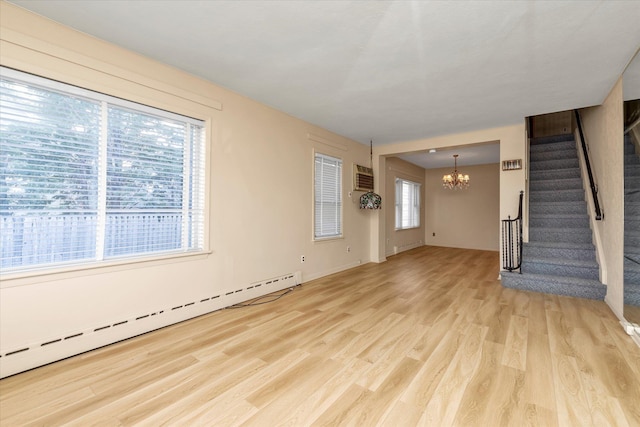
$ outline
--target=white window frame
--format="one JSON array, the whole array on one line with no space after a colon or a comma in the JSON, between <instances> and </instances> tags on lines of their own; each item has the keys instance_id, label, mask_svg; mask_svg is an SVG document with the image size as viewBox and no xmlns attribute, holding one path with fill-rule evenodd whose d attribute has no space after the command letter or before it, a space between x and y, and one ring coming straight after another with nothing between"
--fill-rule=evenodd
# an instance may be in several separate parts
<instances>
[{"instance_id":1,"label":"white window frame","mask_svg":"<svg viewBox=\"0 0 640 427\"><path fill-rule=\"evenodd\" d=\"M100 267L160 260L177 257L207 254L208 240L206 236L208 212L206 197L207 154L206 143L209 126L205 120L191 118L181 114L159 109L68 84L3 67L0 67L1 76L46 89L87 98L114 106L123 107L169 119L177 119L186 123L196 124L201 127L203 136L197 143L201 145L198 150L198 159L189 159L189 150L185 149L184 157L179 161L183 164L184 182L191 180L195 195L190 199L193 207L190 213L186 203L182 203L182 214L189 213L190 218L197 209L197 224L189 226L187 220L183 221L182 230L191 233L187 236L183 233L180 249L175 250L147 252L104 258L104 228L97 230L96 248L97 247L96 257L81 260L30 265L4 269L0 272L3 278L28 276L78 270L84 270ZM99 162L105 162L106 143L101 137ZM190 174L189 166L194 160L198 165L197 174ZM98 178L100 185L105 187L100 193L100 199L106 188L105 177L101 174ZM98 208L98 216L105 211L101 203ZM183 201L188 190L185 186ZM104 224L104 219L98 219L98 222ZM187 239L192 239L190 244Z\"/></svg>"},{"instance_id":2,"label":"white window frame","mask_svg":"<svg viewBox=\"0 0 640 427\"><path fill-rule=\"evenodd\" d=\"M403 230L420 228L421 224L421 183L416 182L397 177L395 179L395 230ZM404 194L408 192L410 194Z\"/></svg>"},{"instance_id":3,"label":"white window frame","mask_svg":"<svg viewBox=\"0 0 640 427\"><path fill-rule=\"evenodd\" d=\"M343 192L342 188L343 184L343 159L341 158L318 152L314 152L314 174L313 219L313 237L314 241L321 241L342 238L343 234ZM318 196L322 197L322 193L326 193L324 188L317 186L323 183L318 181L318 169L319 161L327 161L326 167L331 167L331 163L335 162L339 169L337 175L337 183L328 183L335 185L334 191L330 191L329 198L333 197L338 199L334 201L328 200L318 200ZM323 224L322 221L323 214L322 210L328 206L331 207L332 203L336 205L331 208L329 214L333 213L337 217L333 224ZM336 230L331 233L331 229Z\"/></svg>"}]
</instances>

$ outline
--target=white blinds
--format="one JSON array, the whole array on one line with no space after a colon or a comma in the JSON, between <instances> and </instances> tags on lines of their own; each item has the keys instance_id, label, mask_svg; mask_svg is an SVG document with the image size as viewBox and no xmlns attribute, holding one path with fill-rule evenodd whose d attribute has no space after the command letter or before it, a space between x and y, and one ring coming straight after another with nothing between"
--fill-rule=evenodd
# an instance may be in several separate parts
<instances>
[{"instance_id":1,"label":"white blinds","mask_svg":"<svg viewBox=\"0 0 640 427\"><path fill-rule=\"evenodd\" d=\"M342 236L342 160L337 158L317 153L315 155L315 165L314 226L314 238L319 239Z\"/></svg>"},{"instance_id":2,"label":"white blinds","mask_svg":"<svg viewBox=\"0 0 640 427\"><path fill-rule=\"evenodd\" d=\"M406 180L396 178L396 187L395 192L396 197L395 228L400 229L415 228L420 226L420 192L421 184Z\"/></svg>"},{"instance_id":3,"label":"white blinds","mask_svg":"<svg viewBox=\"0 0 640 427\"><path fill-rule=\"evenodd\" d=\"M202 122L89 91L1 68L0 81L0 267L4 271L21 271L70 263L88 263L113 257L146 255L166 251L202 250L204 237L204 132Z\"/></svg>"}]
</instances>

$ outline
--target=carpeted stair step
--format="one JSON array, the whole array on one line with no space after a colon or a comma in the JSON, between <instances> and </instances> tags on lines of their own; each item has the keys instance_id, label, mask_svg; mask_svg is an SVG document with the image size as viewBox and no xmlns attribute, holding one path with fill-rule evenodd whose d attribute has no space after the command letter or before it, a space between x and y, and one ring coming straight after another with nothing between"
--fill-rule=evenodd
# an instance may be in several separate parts
<instances>
[{"instance_id":1,"label":"carpeted stair step","mask_svg":"<svg viewBox=\"0 0 640 427\"><path fill-rule=\"evenodd\" d=\"M634 165L626 164L624 168L625 174L625 178L628 177L633 177L640 176L640 164L632 164Z\"/></svg>"},{"instance_id":2,"label":"carpeted stair step","mask_svg":"<svg viewBox=\"0 0 640 427\"><path fill-rule=\"evenodd\" d=\"M534 258L553 258L569 260L576 260L596 262L595 249L592 243L578 243L554 242L528 242L523 244L523 259Z\"/></svg>"},{"instance_id":3,"label":"carpeted stair step","mask_svg":"<svg viewBox=\"0 0 640 427\"><path fill-rule=\"evenodd\" d=\"M640 154L640 153L636 153L636 150L631 133L628 133L624 135L624 142L625 154Z\"/></svg>"},{"instance_id":4,"label":"carpeted stair step","mask_svg":"<svg viewBox=\"0 0 640 427\"><path fill-rule=\"evenodd\" d=\"M538 145L552 145L558 143L569 141L575 141L573 134L567 134L555 135L549 136L532 138L530 141L530 144L532 147Z\"/></svg>"},{"instance_id":5,"label":"carpeted stair step","mask_svg":"<svg viewBox=\"0 0 640 427\"><path fill-rule=\"evenodd\" d=\"M593 280L599 280L599 265L594 261L573 260L554 258L543 258L529 257L522 262L522 271L528 273L558 276L567 276Z\"/></svg>"},{"instance_id":6,"label":"carpeted stair step","mask_svg":"<svg viewBox=\"0 0 640 427\"><path fill-rule=\"evenodd\" d=\"M640 176L626 176L624 179L624 186L625 190L640 189Z\"/></svg>"},{"instance_id":7,"label":"carpeted stair step","mask_svg":"<svg viewBox=\"0 0 640 427\"><path fill-rule=\"evenodd\" d=\"M529 217L529 227L556 228L562 227L573 228L589 228L589 216L586 214L560 214L556 215L542 214L531 214Z\"/></svg>"},{"instance_id":8,"label":"carpeted stair step","mask_svg":"<svg viewBox=\"0 0 640 427\"><path fill-rule=\"evenodd\" d=\"M640 306L640 285L629 284L625 283L624 286L624 304L629 305Z\"/></svg>"},{"instance_id":9,"label":"carpeted stair step","mask_svg":"<svg viewBox=\"0 0 640 427\"><path fill-rule=\"evenodd\" d=\"M553 215L566 214L574 214L578 215L587 213L587 206L585 201L560 202L542 202L530 204L529 210L530 214L549 214Z\"/></svg>"},{"instance_id":10,"label":"carpeted stair step","mask_svg":"<svg viewBox=\"0 0 640 427\"><path fill-rule=\"evenodd\" d=\"M627 189L629 190L625 190L625 209L627 209L627 204L631 205L634 204L640 204L640 189Z\"/></svg>"},{"instance_id":11,"label":"carpeted stair step","mask_svg":"<svg viewBox=\"0 0 640 427\"><path fill-rule=\"evenodd\" d=\"M640 217L626 216L625 217L625 221L624 225L625 233L628 231L633 231L640 232Z\"/></svg>"},{"instance_id":12,"label":"carpeted stair step","mask_svg":"<svg viewBox=\"0 0 640 427\"><path fill-rule=\"evenodd\" d=\"M633 247L640 247L640 231L632 230L625 230L624 235L624 241L625 245Z\"/></svg>"},{"instance_id":13,"label":"carpeted stair step","mask_svg":"<svg viewBox=\"0 0 640 427\"><path fill-rule=\"evenodd\" d=\"M575 147L571 147L570 149L562 149L539 151L531 150L530 155L530 162L535 162L552 160L557 159L577 159L577 152Z\"/></svg>"},{"instance_id":14,"label":"carpeted stair step","mask_svg":"<svg viewBox=\"0 0 640 427\"><path fill-rule=\"evenodd\" d=\"M640 164L640 158L637 154L633 153L631 154L625 154L624 157L624 164L632 166Z\"/></svg>"},{"instance_id":15,"label":"carpeted stair step","mask_svg":"<svg viewBox=\"0 0 640 427\"><path fill-rule=\"evenodd\" d=\"M529 187L530 191L542 191L571 190L583 190L583 183L581 177L573 177L575 178L561 179L554 179L534 180L530 180Z\"/></svg>"},{"instance_id":16,"label":"carpeted stair step","mask_svg":"<svg viewBox=\"0 0 640 427\"><path fill-rule=\"evenodd\" d=\"M625 201L624 210L625 216L634 217L640 217L640 201L636 201L628 200L626 199L630 198L625 195Z\"/></svg>"},{"instance_id":17,"label":"carpeted stair step","mask_svg":"<svg viewBox=\"0 0 640 427\"><path fill-rule=\"evenodd\" d=\"M604 300L606 293L606 286L602 284L597 280L591 280L572 277L565 277L549 275L536 274L524 272L520 274L516 272L503 272L501 274L501 281L503 286L510 288L561 295L571 296L599 300Z\"/></svg>"},{"instance_id":18,"label":"carpeted stair step","mask_svg":"<svg viewBox=\"0 0 640 427\"><path fill-rule=\"evenodd\" d=\"M529 217L529 227L556 228L562 227L573 228L578 227L589 228L590 226L588 214L573 214L575 215L567 214L563 215L563 214L554 215L546 214L531 214Z\"/></svg>"},{"instance_id":19,"label":"carpeted stair step","mask_svg":"<svg viewBox=\"0 0 640 427\"><path fill-rule=\"evenodd\" d=\"M579 168L565 168L567 169L562 169L536 170L538 171L531 170L529 174L530 184L539 181L557 180L564 179L574 179L576 178L581 179L581 174Z\"/></svg>"},{"instance_id":20,"label":"carpeted stair step","mask_svg":"<svg viewBox=\"0 0 640 427\"><path fill-rule=\"evenodd\" d=\"M636 154L635 147L633 143L631 142L630 137L631 136L627 135L625 137L624 149L624 153L625 155L630 154Z\"/></svg>"},{"instance_id":21,"label":"carpeted stair step","mask_svg":"<svg viewBox=\"0 0 640 427\"><path fill-rule=\"evenodd\" d=\"M624 282L625 286L628 284L640 285L640 264L637 263L629 259L625 258L624 261Z\"/></svg>"},{"instance_id":22,"label":"carpeted stair step","mask_svg":"<svg viewBox=\"0 0 640 427\"><path fill-rule=\"evenodd\" d=\"M576 143L573 139L569 141L556 142L549 144L531 144L529 147L529 160L534 162L540 160L548 159L549 157L544 153L556 153L560 151L566 152L565 154L569 157L575 157L577 154L576 147Z\"/></svg>"},{"instance_id":23,"label":"carpeted stair step","mask_svg":"<svg viewBox=\"0 0 640 427\"><path fill-rule=\"evenodd\" d=\"M529 237L530 241L562 242L573 243L592 243L592 234L590 229L578 228L566 229L568 228L548 228L530 227L529 232Z\"/></svg>"},{"instance_id":24,"label":"carpeted stair step","mask_svg":"<svg viewBox=\"0 0 640 427\"><path fill-rule=\"evenodd\" d=\"M639 262L640 262L640 246L630 245L625 242L624 249L624 255L630 257L635 260Z\"/></svg>"},{"instance_id":25,"label":"carpeted stair step","mask_svg":"<svg viewBox=\"0 0 640 427\"><path fill-rule=\"evenodd\" d=\"M532 171L547 170L559 169L570 168L579 168L579 162L577 156L569 159L555 159L538 161L530 163L530 168Z\"/></svg>"},{"instance_id":26,"label":"carpeted stair step","mask_svg":"<svg viewBox=\"0 0 640 427\"><path fill-rule=\"evenodd\" d=\"M581 188L577 189L562 189L554 190L532 191L530 193L529 199L530 203L543 202L553 202L558 200L569 201L584 201L585 199L584 190Z\"/></svg>"}]
</instances>

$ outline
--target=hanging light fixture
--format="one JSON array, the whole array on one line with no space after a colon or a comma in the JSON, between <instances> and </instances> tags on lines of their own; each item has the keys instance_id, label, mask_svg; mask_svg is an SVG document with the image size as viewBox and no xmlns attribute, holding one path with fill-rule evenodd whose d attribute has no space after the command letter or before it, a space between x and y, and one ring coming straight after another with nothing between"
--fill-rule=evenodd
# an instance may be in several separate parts
<instances>
[{"instance_id":1,"label":"hanging light fixture","mask_svg":"<svg viewBox=\"0 0 640 427\"><path fill-rule=\"evenodd\" d=\"M443 187L449 189L468 189L469 185L470 178L468 174L463 174L457 171L457 162L458 154L453 155L454 159L454 170L451 174L447 174L443 176Z\"/></svg>"},{"instance_id":2,"label":"hanging light fixture","mask_svg":"<svg viewBox=\"0 0 640 427\"><path fill-rule=\"evenodd\" d=\"M360 209L381 209L381 205L382 201L381 196L376 193L372 191L368 191L360 197ZM373 170L372 151L372 139L370 142L370 166Z\"/></svg>"}]
</instances>

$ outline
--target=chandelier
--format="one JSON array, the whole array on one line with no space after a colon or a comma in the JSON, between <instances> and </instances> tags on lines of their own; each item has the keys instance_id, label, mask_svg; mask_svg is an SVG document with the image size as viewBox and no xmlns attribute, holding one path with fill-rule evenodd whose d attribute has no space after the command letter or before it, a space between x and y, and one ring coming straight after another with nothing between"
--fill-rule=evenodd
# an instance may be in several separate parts
<instances>
[{"instance_id":1,"label":"chandelier","mask_svg":"<svg viewBox=\"0 0 640 427\"><path fill-rule=\"evenodd\" d=\"M443 182L443 187L449 189L468 189L469 185L470 178L468 174L463 174L458 172L457 167L457 160L458 154L453 155L454 159L454 170L452 173L444 175L442 180Z\"/></svg>"}]
</instances>

